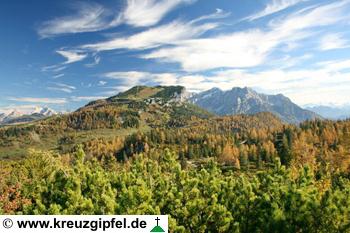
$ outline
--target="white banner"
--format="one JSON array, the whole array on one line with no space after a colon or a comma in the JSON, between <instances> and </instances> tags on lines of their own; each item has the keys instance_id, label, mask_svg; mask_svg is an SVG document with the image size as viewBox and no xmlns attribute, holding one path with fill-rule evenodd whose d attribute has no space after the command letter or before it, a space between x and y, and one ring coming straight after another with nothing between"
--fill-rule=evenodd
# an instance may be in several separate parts
<instances>
[{"instance_id":1,"label":"white banner","mask_svg":"<svg viewBox=\"0 0 350 233\"><path fill-rule=\"evenodd\" d=\"M0 233L9 233L13 232L18 233L48 233L46 232L55 233L65 232L69 233L74 232L78 233L93 232L135 233L168 232L168 215L0 215Z\"/></svg>"}]
</instances>

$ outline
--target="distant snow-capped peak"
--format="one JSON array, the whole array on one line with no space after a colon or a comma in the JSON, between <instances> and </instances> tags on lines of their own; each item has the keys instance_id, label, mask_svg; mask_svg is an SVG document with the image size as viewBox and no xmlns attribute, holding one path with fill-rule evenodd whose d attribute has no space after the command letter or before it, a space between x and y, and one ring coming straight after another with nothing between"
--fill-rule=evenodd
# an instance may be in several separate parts
<instances>
[{"instance_id":1,"label":"distant snow-capped peak","mask_svg":"<svg viewBox=\"0 0 350 233\"><path fill-rule=\"evenodd\" d=\"M15 109L11 111L7 114L6 113L6 117L12 117L10 118L18 117L24 114L19 111Z\"/></svg>"},{"instance_id":2,"label":"distant snow-capped peak","mask_svg":"<svg viewBox=\"0 0 350 233\"><path fill-rule=\"evenodd\" d=\"M32 116L34 120L35 119L40 119L58 114L58 113L51 109L47 107L31 106L26 106L19 109L15 108L14 109L8 108L4 109L0 114L0 125L9 123L18 120L18 122L30 122L27 120L32 118L25 118L24 117L25 121L23 121L22 116Z\"/></svg>"},{"instance_id":3,"label":"distant snow-capped peak","mask_svg":"<svg viewBox=\"0 0 350 233\"><path fill-rule=\"evenodd\" d=\"M57 112L47 107L36 107L35 110L30 113L31 114L36 114L34 113L40 114L45 116L49 116L56 115L57 113Z\"/></svg>"},{"instance_id":4,"label":"distant snow-capped peak","mask_svg":"<svg viewBox=\"0 0 350 233\"><path fill-rule=\"evenodd\" d=\"M14 118L19 117L25 115L40 114L44 116L49 116L56 115L57 113L57 112L47 107L43 107L35 106L33 107L29 107L21 109L13 108L14 109L9 108L0 112L0 118Z\"/></svg>"}]
</instances>

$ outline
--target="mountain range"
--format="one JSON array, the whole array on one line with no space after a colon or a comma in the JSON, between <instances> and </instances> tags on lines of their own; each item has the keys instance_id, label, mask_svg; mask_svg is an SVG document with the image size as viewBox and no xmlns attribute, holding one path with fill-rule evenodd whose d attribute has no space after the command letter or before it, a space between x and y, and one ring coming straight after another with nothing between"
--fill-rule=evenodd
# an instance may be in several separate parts
<instances>
[{"instance_id":1,"label":"mountain range","mask_svg":"<svg viewBox=\"0 0 350 233\"><path fill-rule=\"evenodd\" d=\"M43 119L57 114L58 113L49 108L45 107L44 108L40 107L35 107L34 109L29 111L30 112L22 112L16 109L7 110L6 112L2 113L0 113L0 125L8 125L15 124L32 122L33 121Z\"/></svg>"},{"instance_id":2,"label":"mountain range","mask_svg":"<svg viewBox=\"0 0 350 233\"><path fill-rule=\"evenodd\" d=\"M317 106L306 106L305 108L318 114L325 118L333 120L343 120L349 118L350 118L350 105L338 106L330 107L332 106L324 106L321 105Z\"/></svg>"},{"instance_id":3,"label":"mountain range","mask_svg":"<svg viewBox=\"0 0 350 233\"><path fill-rule=\"evenodd\" d=\"M22 116L17 110L2 115L2 121L4 126L0 127L0 137L4 146L0 148L0 153L12 156L22 156L26 154L26 150L33 147L37 148L43 145L47 148L65 153L74 150L76 143L89 143L92 139L105 138L112 140L117 135L125 137L139 131L148 132L153 129L163 129L176 130L210 126L220 124L223 128L231 127L235 132L244 129L269 127L270 128L282 128L286 122L295 123L305 120L316 118L317 114L299 107L282 95L271 96L260 94L248 88L234 88L228 91L223 91L219 89L213 89L200 93L191 93L181 86L157 86L153 87L143 86L137 86L109 98L92 101L73 112L65 114L58 114L48 117L54 113L49 109L39 109ZM12 143L15 137L17 142Z\"/></svg>"},{"instance_id":4,"label":"mountain range","mask_svg":"<svg viewBox=\"0 0 350 233\"><path fill-rule=\"evenodd\" d=\"M259 93L250 88L243 88L235 87L228 91L224 91L218 88L214 88L200 93L192 93L187 91L184 86L156 87L137 86L125 92L122 92L113 97L108 98L107 101L112 101L115 99L127 98L136 99L145 99L152 102L156 100L161 101L184 103L191 103L214 114L219 116L243 114L254 114L262 112L268 112L273 114L286 123L296 124L306 120L310 120L318 118L321 119L322 117L314 112L300 107L294 103L288 98L282 94L274 95L268 95Z\"/></svg>"},{"instance_id":5,"label":"mountain range","mask_svg":"<svg viewBox=\"0 0 350 233\"><path fill-rule=\"evenodd\" d=\"M269 95L258 93L252 89L247 87L243 88L235 87L227 91L220 90L219 88L213 88L207 91L192 95L189 99L190 102L218 115L254 114L261 112L271 112L285 122L295 124L303 121L322 117L309 110L304 109L295 104L288 98L282 94L274 95Z\"/></svg>"},{"instance_id":6,"label":"mountain range","mask_svg":"<svg viewBox=\"0 0 350 233\"><path fill-rule=\"evenodd\" d=\"M134 105L143 106L144 110L149 111L144 106L158 104L157 112L164 116L170 113L170 117L180 113L190 117L191 113L195 116L204 116L208 117L210 114L219 116L243 114L254 114L262 112L268 112L273 114L286 123L296 124L304 121L322 117L312 111L300 107L294 103L288 98L281 94L275 95L268 95L259 93L250 88L243 88L235 87L228 91L224 91L218 88L214 88L200 93L189 93L184 86L158 86L154 87L140 86L136 86L128 90L106 99L93 101L76 111L77 112L88 109L98 109L102 107L126 105L125 107L133 111ZM16 110L9 111L9 113L0 113L0 124L11 124L26 123L58 114L53 110L48 108L37 108L28 113L22 113Z\"/></svg>"}]
</instances>

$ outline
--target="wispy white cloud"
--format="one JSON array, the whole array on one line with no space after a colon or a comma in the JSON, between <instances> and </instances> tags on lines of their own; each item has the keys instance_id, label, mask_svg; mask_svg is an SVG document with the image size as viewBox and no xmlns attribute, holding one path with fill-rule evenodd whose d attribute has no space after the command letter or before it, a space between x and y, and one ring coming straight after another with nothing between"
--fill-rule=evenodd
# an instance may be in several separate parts
<instances>
[{"instance_id":1,"label":"wispy white cloud","mask_svg":"<svg viewBox=\"0 0 350 233\"><path fill-rule=\"evenodd\" d=\"M50 72L57 73L62 71L66 69L68 65L85 59L88 55L86 52L80 50L74 49L68 50L70 49L60 49L55 52L65 58L65 61L55 65L51 65L42 67L41 70L43 72ZM64 76L64 74L60 73L58 74L54 74L53 78L55 79ZM96 59L95 62L96 64Z\"/></svg>"},{"instance_id":2,"label":"wispy white cloud","mask_svg":"<svg viewBox=\"0 0 350 233\"><path fill-rule=\"evenodd\" d=\"M345 59L347 60L336 60L330 61L320 62L316 64L317 68L317 69L321 69L328 72L341 72L345 70L350 69L350 59Z\"/></svg>"},{"instance_id":3,"label":"wispy white cloud","mask_svg":"<svg viewBox=\"0 0 350 233\"><path fill-rule=\"evenodd\" d=\"M207 15L202 16L191 21L191 23L197 23L201 21L207 20L220 19L225 18L231 15L231 12L226 12L223 10L219 8L217 8L215 12L216 13L214 13Z\"/></svg>"},{"instance_id":4,"label":"wispy white cloud","mask_svg":"<svg viewBox=\"0 0 350 233\"><path fill-rule=\"evenodd\" d=\"M109 97L103 96L73 96L69 98L71 99L70 100L75 102L90 101L101 99L105 99Z\"/></svg>"},{"instance_id":5,"label":"wispy white cloud","mask_svg":"<svg viewBox=\"0 0 350 233\"><path fill-rule=\"evenodd\" d=\"M85 54L84 52L71 50L72 51L66 50L57 50L56 52L65 58L66 60L66 61L62 63L65 65L80 61L86 58L87 56L86 52Z\"/></svg>"},{"instance_id":6,"label":"wispy white cloud","mask_svg":"<svg viewBox=\"0 0 350 233\"><path fill-rule=\"evenodd\" d=\"M90 68L95 66L99 64L101 60L101 57L97 55L94 56L94 61L91 63L85 64L85 66Z\"/></svg>"},{"instance_id":7,"label":"wispy white cloud","mask_svg":"<svg viewBox=\"0 0 350 233\"><path fill-rule=\"evenodd\" d=\"M54 83L54 86L47 87L48 90L57 91L59 91L67 93L72 93L75 89L76 91L76 87L74 86L69 85L61 83Z\"/></svg>"},{"instance_id":8,"label":"wispy white cloud","mask_svg":"<svg viewBox=\"0 0 350 233\"><path fill-rule=\"evenodd\" d=\"M53 104L63 104L67 103L67 102L66 98L44 98L26 97L9 97L8 100L12 101L21 102L36 103Z\"/></svg>"},{"instance_id":9,"label":"wispy white cloud","mask_svg":"<svg viewBox=\"0 0 350 233\"><path fill-rule=\"evenodd\" d=\"M122 87L128 88L142 83L146 85L154 83L161 85L172 85L176 84L176 79L177 75L172 73L153 73L145 72L133 71L129 71L127 72L111 72L103 74L102 73L102 77L111 79L118 80L118 81Z\"/></svg>"},{"instance_id":10,"label":"wispy white cloud","mask_svg":"<svg viewBox=\"0 0 350 233\"><path fill-rule=\"evenodd\" d=\"M272 0L271 2L267 4L265 8L261 11L247 17L244 19L251 21L265 17L281 11L293 6L297 5L298 3L307 1L309 0Z\"/></svg>"},{"instance_id":11,"label":"wispy white cloud","mask_svg":"<svg viewBox=\"0 0 350 233\"><path fill-rule=\"evenodd\" d=\"M51 65L42 67L41 70L43 72L54 72L56 73L64 70L68 67L67 66L60 64L56 65Z\"/></svg>"},{"instance_id":12,"label":"wispy white cloud","mask_svg":"<svg viewBox=\"0 0 350 233\"><path fill-rule=\"evenodd\" d=\"M322 37L319 43L319 49L324 51L327 50L338 49L350 47L350 42L342 37L341 34L337 33L333 34L329 34Z\"/></svg>"},{"instance_id":13,"label":"wispy white cloud","mask_svg":"<svg viewBox=\"0 0 350 233\"><path fill-rule=\"evenodd\" d=\"M110 72L102 74L101 76L106 78L118 80L126 79L127 80L129 79L133 80L137 80L137 81L141 79L146 77L148 74L147 72L129 71L125 72Z\"/></svg>"},{"instance_id":14,"label":"wispy white cloud","mask_svg":"<svg viewBox=\"0 0 350 233\"><path fill-rule=\"evenodd\" d=\"M61 73L61 74L54 75L53 78L56 79L64 76L66 74Z\"/></svg>"},{"instance_id":15,"label":"wispy white cloud","mask_svg":"<svg viewBox=\"0 0 350 233\"><path fill-rule=\"evenodd\" d=\"M99 81L98 84L98 86L103 86L107 84L107 82L105 81Z\"/></svg>"},{"instance_id":16,"label":"wispy white cloud","mask_svg":"<svg viewBox=\"0 0 350 233\"><path fill-rule=\"evenodd\" d=\"M344 22L350 18L347 12L349 1L342 1L334 3L308 8L289 15L277 21L271 21L267 30L255 29L220 35L214 37L193 39L179 41L176 46L159 49L140 56L145 59L156 59L161 62L179 63L185 71L197 71L206 70L223 67L232 68L254 67L264 64L269 55L276 50L277 47L286 46L291 43L295 43L313 35L314 28Z\"/></svg>"},{"instance_id":17,"label":"wispy white cloud","mask_svg":"<svg viewBox=\"0 0 350 233\"><path fill-rule=\"evenodd\" d=\"M123 13L123 19L127 24L138 27L142 27L151 26L157 24L165 15L176 7L181 4L195 2L192 0L128 0L126 9Z\"/></svg>"},{"instance_id":18,"label":"wispy white cloud","mask_svg":"<svg viewBox=\"0 0 350 233\"><path fill-rule=\"evenodd\" d=\"M121 24L126 24L138 27L142 27L151 26L157 24L165 15L176 7L181 4L188 4L196 1L194 0L128 0L124 9L112 9L97 3L88 2L83 2L75 3L72 7L75 13L73 14L52 19L43 23L39 26L37 31L41 38L55 37L61 35L89 32L95 32L115 27Z\"/></svg>"},{"instance_id":19,"label":"wispy white cloud","mask_svg":"<svg viewBox=\"0 0 350 233\"><path fill-rule=\"evenodd\" d=\"M187 71L197 71L211 69L219 67L249 67L256 66L262 63L267 55L268 51L274 46L276 46L276 41L268 39L267 35L259 30L253 30L251 31L243 32L226 35L218 36L214 38L194 39L181 42L179 45L171 48L163 48L141 56L142 58L149 59L156 59L162 62L180 63L183 69Z\"/></svg>"},{"instance_id":20,"label":"wispy white cloud","mask_svg":"<svg viewBox=\"0 0 350 233\"><path fill-rule=\"evenodd\" d=\"M121 37L103 42L93 44L89 44L81 46L81 49L88 49L94 51L105 51L119 49L129 49L136 50L153 48L168 44L172 44L176 43L181 40L192 38L200 35L209 30L216 28L218 24L210 23L200 25L196 25L191 23L185 23L180 21L176 21L161 26L152 28L147 30L128 37Z\"/></svg>"},{"instance_id":21,"label":"wispy white cloud","mask_svg":"<svg viewBox=\"0 0 350 233\"><path fill-rule=\"evenodd\" d=\"M271 21L270 26L276 28L280 33L287 34L293 33L302 30L318 27L327 26L337 23L345 23L349 19L349 15L347 13L350 0L343 0L320 6L313 6L303 9L291 14L284 19L275 21L275 20Z\"/></svg>"},{"instance_id":22,"label":"wispy white cloud","mask_svg":"<svg viewBox=\"0 0 350 233\"><path fill-rule=\"evenodd\" d=\"M300 56L295 56L285 55L282 57L277 57L270 60L271 65L269 67L273 68L272 69L276 68L283 69L294 68L303 64L305 61L310 60L315 57L314 56L312 53L306 53Z\"/></svg>"},{"instance_id":23,"label":"wispy white cloud","mask_svg":"<svg viewBox=\"0 0 350 233\"><path fill-rule=\"evenodd\" d=\"M71 34L85 32L93 32L98 31L112 27L117 26L120 22L118 16L114 16L113 12L110 11L101 5L96 3L88 3L81 2L73 4L72 6L75 11L74 14L67 16L59 17L42 23L38 29L38 34L43 38L52 37L64 34Z\"/></svg>"}]
</instances>

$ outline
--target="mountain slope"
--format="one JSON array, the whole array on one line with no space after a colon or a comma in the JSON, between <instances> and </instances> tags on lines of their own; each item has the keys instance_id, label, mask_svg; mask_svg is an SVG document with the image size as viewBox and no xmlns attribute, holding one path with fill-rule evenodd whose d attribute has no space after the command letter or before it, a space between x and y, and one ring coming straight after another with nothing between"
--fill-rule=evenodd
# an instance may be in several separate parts
<instances>
[{"instance_id":1,"label":"mountain slope","mask_svg":"<svg viewBox=\"0 0 350 233\"><path fill-rule=\"evenodd\" d=\"M148 131L153 128L185 128L195 124L200 120L205 120L215 115L193 104L184 101L187 94L185 87L173 86L142 87L138 86L110 98L93 101L82 107L74 112L66 114L53 116L27 124L15 125L11 126L7 125L0 128L0 155L4 154L11 157L25 155L26 149L30 147L37 148L47 148L61 152L69 152L78 143L84 144L101 137L105 140L114 140L116 136L125 137L137 131L143 132Z\"/></svg>"},{"instance_id":2,"label":"mountain slope","mask_svg":"<svg viewBox=\"0 0 350 233\"><path fill-rule=\"evenodd\" d=\"M244 114L253 114L261 112L269 112L274 114L284 121L290 123L299 123L306 120L320 118L318 115L310 111L303 109L281 94L275 95L267 95L258 93L249 88L241 88L235 87L228 91L223 91L217 88L214 88L194 95L188 100L191 102L216 114L221 115Z\"/></svg>"}]
</instances>

